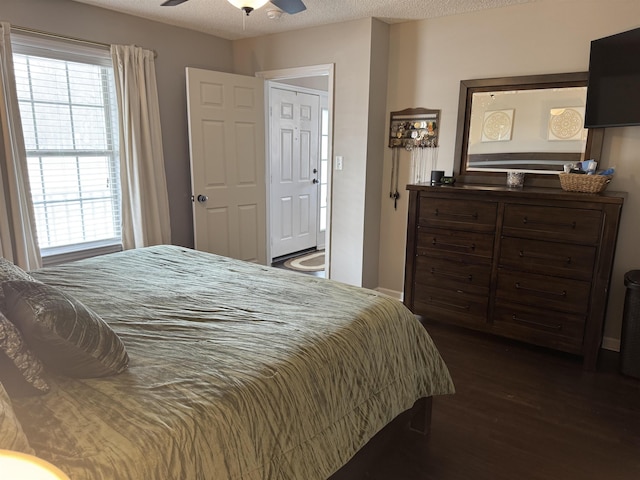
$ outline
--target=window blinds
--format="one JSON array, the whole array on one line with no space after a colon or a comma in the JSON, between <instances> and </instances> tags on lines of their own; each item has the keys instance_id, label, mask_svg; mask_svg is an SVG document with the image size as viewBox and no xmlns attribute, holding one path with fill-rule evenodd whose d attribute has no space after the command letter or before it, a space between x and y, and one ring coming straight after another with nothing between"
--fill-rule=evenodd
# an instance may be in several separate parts
<instances>
[{"instance_id":1,"label":"window blinds","mask_svg":"<svg viewBox=\"0 0 640 480\"><path fill-rule=\"evenodd\" d=\"M43 256L121 243L117 108L111 60L108 50L30 36L14 35L12 41L15 77L27 155L29 176L36 219L39 246Z\"/></svg>"}]
</instances>

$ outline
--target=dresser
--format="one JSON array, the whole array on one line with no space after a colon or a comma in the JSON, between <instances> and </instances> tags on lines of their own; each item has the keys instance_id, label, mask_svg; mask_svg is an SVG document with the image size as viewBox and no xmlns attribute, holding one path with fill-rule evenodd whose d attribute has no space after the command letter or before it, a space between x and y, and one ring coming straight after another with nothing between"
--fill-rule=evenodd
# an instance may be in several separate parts
<instances>
[{"instance_id":1,"label":"dresser","mask_svg":"<svg viewBox=\"0 0 640 480\"><path fill-rule=\"evenodd\" d=\"M571 193L551 188L535 188L509 189L505 187L471 185L447 186L409 185L409 202L404 289L404 304L413 311L428 320L449 323L583 356L585 370L595 370L601 342L617 234L624 194L615 192L600 194Z\"/></svg>"}]
</instances>

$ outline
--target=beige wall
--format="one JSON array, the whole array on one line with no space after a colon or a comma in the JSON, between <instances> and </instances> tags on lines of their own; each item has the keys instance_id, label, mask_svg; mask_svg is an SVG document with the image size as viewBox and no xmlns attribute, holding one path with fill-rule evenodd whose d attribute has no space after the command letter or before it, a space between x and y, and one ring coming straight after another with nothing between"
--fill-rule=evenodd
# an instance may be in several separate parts
<instances>
[{"instance_id":1,"label":"beige wall","mask_svg":"<svg viewBox=\"0 0 640 480\"><path fill-rule=\"evenodd\" d=\"M379 201L374 205L366 205L368 160L367 156L369 125L371 56L373 25L378 22L368 19L249 39L234 41L234 63L236 73L250 75L260 71L325 64L334 64L334 105L333 154L344 156L344 169L333 173L331 225L331 277L337 280L356 285L362 285L364 256L370 242L378 243L378 230L366 238L363 219L368 215L367 208L374 208L378 217Z\"/></svg>"},{"instance_id":2,"label":"beige wall","mask_svg":"<svg viewBox=\"0 0 640 480\"><path fill-rule=\"evenodd\" d=\"M19 26L102 43L133 44L155 50L157 54L156 63L164 153L171 217L172 243L189 247L193 247L193 226L191 204L191 189L186 109L185 67L189 66L227 72L233 72L231 41L196 32L66 0L0 0L0 20Z\"/></svg>"},{"instance_id":3,"label":"beige wall","mask_svg":"<svg viewBox=\"0 0 640 480\"><path fill-rule=\"evenodd\" d=\"M379 266L381 217L380 213L382 176L384 164L384 149L380 148L380 139L385 137L386 113L386 107L389 40L389 25L376 20L372 23L371 50L370 89L368 121L367 158L364 229L364 237L365 241L363 255L362 286L369 288L377 288L379 284Z\"/></svg>"},{"instance_id":4,"label":"beige wall","mask_svg":"<svg viewBox=\"0 0 640 480\"><path fill-rule=\"evenodd\" d=\"M438 156L438 167L452 174L459 84L464 79L579 71L587 71L591 40L637 27L640 17L640 3L636 0L593 1L589 0L541 0L528 4L430 20L399 24L391 26L388 112L413 107L441 109L440 145ZM640 126L606 130L603 158L610 164L617 166L617 174L609 188L629 192L623 213L605 331L605 336L619 339L624 289L621 278L628 269L640 268L640 258L633 244L640 236L640 225L637 221L640 209ZM384 198L390 175L391 153L386 148L381 215L380 262L379 287L400 293L403 289L404 251L407 209L407 195L402 192L398 210L394 211L392 202ZM407 152L401 152L401 179L409 179L408 165L410 160Z\"/></svg>"}]
</instances>

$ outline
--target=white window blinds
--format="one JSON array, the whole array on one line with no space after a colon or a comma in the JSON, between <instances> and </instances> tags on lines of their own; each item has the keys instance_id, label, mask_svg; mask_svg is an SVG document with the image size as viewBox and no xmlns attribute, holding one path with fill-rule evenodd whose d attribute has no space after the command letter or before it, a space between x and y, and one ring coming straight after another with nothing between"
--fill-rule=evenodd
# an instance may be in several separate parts
<instances>
[{"instance_id":1,"label":"white window blinds","mask_svg":"<svg viewBox=\"0 0 640 480\"><path fill-rule=\"evenodd\" d=\"M118 155L118 122L112 64L108 50L48 39L14 34L12 41L15 76L27 155L29 177L36 219L39 246L43 257L121 243L119 162Z\"/></svg>"}]
</instances>

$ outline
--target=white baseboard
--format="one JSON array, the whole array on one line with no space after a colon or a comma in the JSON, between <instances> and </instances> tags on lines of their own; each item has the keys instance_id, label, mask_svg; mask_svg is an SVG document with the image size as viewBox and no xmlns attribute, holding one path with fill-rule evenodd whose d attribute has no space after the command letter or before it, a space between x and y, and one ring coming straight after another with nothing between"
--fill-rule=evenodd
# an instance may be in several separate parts
<instances>
[{"instance_id":1,"label":"white baseboard","mask_svg":"<svg viewBox=\"0 0 640 480\"><path fill-rule=\"evenodd\" d=\"M401 301L403 300L403 293L401 292L391 290L378 287L375 290L383 294Z\"/></svg>"},{"instance_id":2,"label":"white baseboard","mask_svg":"<svg viewBox=\"0 0 640 480\"><path fill-rule=\"evenodd\" d=\"M620 350L620 339L609 337L604 337L602 343L602 348L608 350L619 352Z\"/></svg>"}]
</instances>

